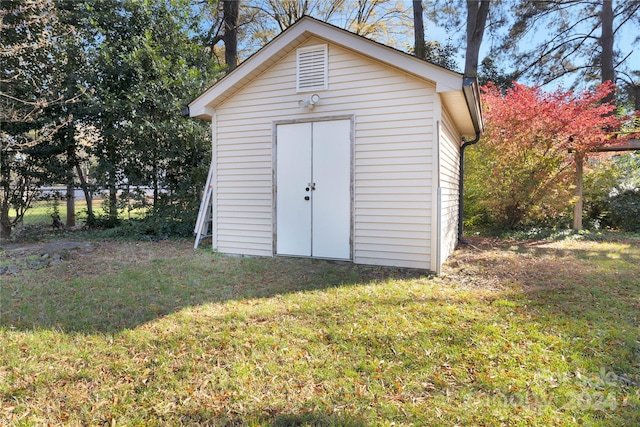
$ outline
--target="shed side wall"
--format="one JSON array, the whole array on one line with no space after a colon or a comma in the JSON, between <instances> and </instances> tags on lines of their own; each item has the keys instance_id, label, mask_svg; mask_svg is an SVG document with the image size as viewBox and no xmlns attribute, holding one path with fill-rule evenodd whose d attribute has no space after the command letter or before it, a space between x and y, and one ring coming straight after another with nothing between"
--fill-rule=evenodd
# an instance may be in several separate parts
<instances>
[{"instance_id":1,"label":"shed side wall","mask_svg":"<svg viewBox=\"0 0 640 427\"><path fill-rule=\"evenodd\" d=\"M440 184L442 193L440 235L441 241L440 250L441 248L440 259L443 263L449 255L453 252L457 244L458 211L459 197L459 176L461 135L456 132L450 115L445 111L443 111L443 116L440 139L441 143L440 150Z\"/></svg>"}]
</instances>

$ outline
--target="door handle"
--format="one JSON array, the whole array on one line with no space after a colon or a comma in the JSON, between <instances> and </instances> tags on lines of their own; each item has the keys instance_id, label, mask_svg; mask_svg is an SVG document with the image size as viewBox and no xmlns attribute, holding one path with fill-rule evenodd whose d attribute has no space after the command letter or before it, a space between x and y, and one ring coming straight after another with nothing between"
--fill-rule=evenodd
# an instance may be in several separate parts
<instances>
[{"instance_id":1,"label":"door handle","mask_svg":"<svg viewBox=\"0 0 640 427\"><path fill-rule=\"evenodd\" d=\"M309 196L305 196L304 198L307 202L308 200L309 202L310 198Z\"/></svg>"}]
</instances>

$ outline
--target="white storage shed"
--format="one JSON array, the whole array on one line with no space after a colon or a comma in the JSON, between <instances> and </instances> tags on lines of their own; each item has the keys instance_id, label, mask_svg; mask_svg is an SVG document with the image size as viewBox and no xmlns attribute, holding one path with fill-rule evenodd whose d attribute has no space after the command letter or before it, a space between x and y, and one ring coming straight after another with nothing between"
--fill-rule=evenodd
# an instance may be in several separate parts
<instances>
[{"instance_id":1,"label":"white storage shed","mask_svg":"<svg viewBox=\"0 0 640 427\"><path fill-rule=\"evenodd\" d=\"M209 226L213 248L222 253L258 256L292 256L347 260L354 263L419 268L437 272L458 241L460 155L463 136L477 137L483 129L477 82L400 51L306 16L278 36L188 105L190 116L210 121L212 134L212 162L196 228L196 246Z\"/></svg>"}]
</instances>

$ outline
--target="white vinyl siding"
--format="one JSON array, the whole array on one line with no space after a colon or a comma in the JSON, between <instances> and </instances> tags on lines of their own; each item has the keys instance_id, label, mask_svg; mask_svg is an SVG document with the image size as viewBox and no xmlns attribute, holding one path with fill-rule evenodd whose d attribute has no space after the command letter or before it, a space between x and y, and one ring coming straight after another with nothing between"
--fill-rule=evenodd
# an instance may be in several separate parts
<instances>
[{"instance_id":1,"label":"white vinyl siding","mask_svg":"<svg viewBox=\"0 0 640 427\"><path fill-rule=\"evenodd\" d=\"M456 131L450 116L444 111L440 130L440 183L442 190L440 237L440 259L445 260L453 251L457 245L458 219L460 151L461 137Z\"/></svg>"},{"instance_id":2,"label":"white vinyl siding","mask_svg":"<svg viewBox=\"0 0 640 427\"><path fill-rule=\"evenodd\" d=\"M291 52L216 108L217 121L216 140L218 194L216 224L218 251L251 255L273 255L274 223L273 174L274 122L303 121L349 115L354 118L353 256L356 263L436 269L431 264L431 238L433 187L433 103L436 88L422 80L331 43L328 48L330 56L328 74L331 84L328 90L317 91L321 99L312 111L298 106L298 102L309 97L296 91L296 50ZM309 39L304 45L313 46L324 42L318 39Z\"/></svg>"}]
</instances>

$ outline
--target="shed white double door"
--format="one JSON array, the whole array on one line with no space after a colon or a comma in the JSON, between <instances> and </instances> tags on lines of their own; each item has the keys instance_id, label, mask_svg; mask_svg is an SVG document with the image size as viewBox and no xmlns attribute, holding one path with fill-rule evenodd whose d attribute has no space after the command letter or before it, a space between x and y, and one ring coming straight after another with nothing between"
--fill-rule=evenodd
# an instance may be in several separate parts
<instances>
[{"instance_id":1,"label":"shed white double door","mask_svg":"<svg viewBox=\"0 0 640 427\"><path fill-rule=\"evenodd\" d=\"M351 231L351 123L349 119L276 125L276 250L278 255L287 255L339 259L351 259L350 241Z\"/></svg>"}]
</instances>

